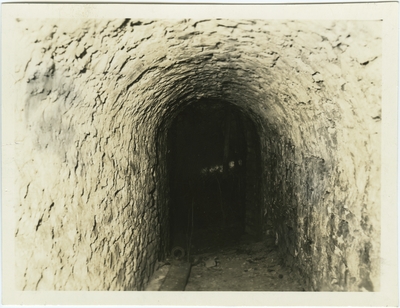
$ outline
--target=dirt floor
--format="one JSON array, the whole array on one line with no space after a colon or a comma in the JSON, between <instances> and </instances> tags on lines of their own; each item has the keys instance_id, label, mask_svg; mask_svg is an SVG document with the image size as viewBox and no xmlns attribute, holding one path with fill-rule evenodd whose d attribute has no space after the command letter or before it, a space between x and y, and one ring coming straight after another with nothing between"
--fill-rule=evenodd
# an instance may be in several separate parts
<instances>
[{"instance_id":1,"label":"dirt floor","mask_svg":"<svg viewBox=\"0 0 400 308\"><path fill-rule=\"evenodd\" d=\"M202 252L197 251L195 255L190 255L190 260L192 264L190 275L186 286L185 291L304 291L300 278L288 269L280 266L279 258L273 238L262 242L255 241L249 237L244 236L235 244L226 245L222 248L211 247ZM161 284L170 266L177 262L185 262L177 260L167 260L155 274L156 281Z\"/></svg>"},{"instance_id":2,"label":"dirt floor","mask_svg":"<svg viewBox=\"0 0 400 308\"><path fill-rule=\"evenodd\" d=\"M298 277L279 264L278 254L273 245L269 245L265 242L256 242L249 239L244 239L236 245L215 251L193 256L194 260L188 282L185 291L304 291Z\"/></svg>"}]
</instances>

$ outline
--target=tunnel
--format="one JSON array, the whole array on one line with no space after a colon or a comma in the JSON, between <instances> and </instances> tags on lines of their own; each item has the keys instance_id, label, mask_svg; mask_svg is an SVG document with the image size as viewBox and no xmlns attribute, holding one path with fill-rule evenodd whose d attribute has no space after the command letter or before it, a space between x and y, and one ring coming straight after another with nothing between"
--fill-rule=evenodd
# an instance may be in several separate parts
<instances>
[{"instance_id":1,"label":"tunnel","mask_svg":"<svg viewBox=\"0 0 400 308\"><path fill-rule=\"evenodd\" d=\"M261 213L260 206L259 174L260 166L259 139L253 123L243 115L241 111L233 105L223 101L201 100L192 103L177 115L169 130L168 137L168 154L170 190L170 207L171 247L179 246L190 252L192 246L197 250L205 249L207 245L218 246L234 243L238 238L246 232L257 237L261 237L261 225L258 219Z\"/></svg>"},{"instance_id":2,"label":"tunnel","mask_svg":"<svg viewBox=\"0 0 400 308\"><path fill-rule=\"evenodd\" d=\"M14 20L16 32L15 73L15 163L18 173L15 213L15 281L18 290L144 290L160 263L168 259L174 247L181 247L189 254L227 246L247 234L263 244L271 237L282 265L304 278L304 289L311 291L380 291L380 203L381 57L381 21L338 21L210 19L119 19L45 20L40 23L27 19Z\"/></svg>"}]
</instances>

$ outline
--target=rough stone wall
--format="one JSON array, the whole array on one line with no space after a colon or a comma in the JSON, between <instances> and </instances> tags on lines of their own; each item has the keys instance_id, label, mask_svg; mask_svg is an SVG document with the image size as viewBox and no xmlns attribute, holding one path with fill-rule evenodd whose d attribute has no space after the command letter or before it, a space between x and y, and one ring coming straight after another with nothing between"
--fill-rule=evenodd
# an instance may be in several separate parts
<instances>
[{"instance_id":1,"label":"rough stone wall","mask_svg":"<svg viewBox=\"0 0 400 308\"><path fill-rule=\"evenodd\" d=\"M288 75L282 77L280 89L286 87L286 94L276 98L274 104L282 104L289 118L287 123L279 126L264 139L264 161L266 166L264 180L268 183L265 197L265 204L277 231L278 240L287 264L299 264L303 276L308 278L308 286L314 290L379 290L380 204L380 125L381 75L379 23L373 25L374 29L360 23L347 23L330 27L330 32L316 31L315 41L326 46L320 50L317 43L303 45L295 60L302 65L293 67ZM291 138L282 134L283 128L290 126ZM308 65L309 73L296 80L305 70L304 65ZM298 44L299 35L293 40L292 47ZM308 33L307 37L310 41L315 34ZM290 108L296 112L290 113Z\"/></svg>"},{"instance_id":2,"label":"rough stone wall","mask_svg":"<svg viewBox=\"0 0 400 308\"><path fill-rule=\"evenodd\" d=\"M14 25L20 29L16 58L16 128L18 132L15 162L20 172L17 186L20 190L16 211L16 269L17 287L26 290L143 290L158 257L162 257L167 248L168 197L165 163L166 152L165 135L175 115L186 105L204 97L230 101L251 118L257 127L261 145L263 206L260 215L274 222L280 248L287 263L299 269L308 278L308 288L316 290L379 290L380 170L381 43L379 22L330 22L238 20L21 20Z\"/></svg>"}]
</instances>

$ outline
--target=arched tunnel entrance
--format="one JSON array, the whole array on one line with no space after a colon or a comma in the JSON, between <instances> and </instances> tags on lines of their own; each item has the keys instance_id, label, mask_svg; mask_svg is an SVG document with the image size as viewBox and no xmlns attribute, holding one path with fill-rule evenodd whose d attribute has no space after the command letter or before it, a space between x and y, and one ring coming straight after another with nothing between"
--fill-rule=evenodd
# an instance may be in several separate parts
<instances>
[{"instance_id":1,"label":"arched tunnel entrance","mask_svg":"<svg viewBox=\"0 0 400 308\"><path fill-rule=\"evenodd\" d=\"M178 114L170 128L168 135L168 167L170 190L170 223L171 247L182 246L188 254L199 252L218 247L222 247L236 242L238 238L246 232L259 238L261 232L259 198L260 200L260 155L259 139L254 124L234 105L221 100L204 99L191 104Z\"/></svg>"},{"instance_id":2,"label":"arched tunnel entrance","mask_svg":"<svg viewBox=\"0 0 400 308\"><path fill-rule=\"evenodd\" d=\"M207 290L222 290L223 280L213 286L211 274L220 275L228 283L223 290L302 290L291 284L291 270L303 278L307 290L347 291L380 291L381 164L382 64L381 21L347 21L203 19L186 19L179 20L89 19L77 21L72 29L70 20L46 20L46 27L34 20L14 20L19 38L10 43L22 54L12 70L16 81L10 88L16 103L12 108L17 133L10 143L17 147L10 159L16 171L15 203L9 207L15 209L15 277L17 290L144 290L155 272L171 258L171 250L178 245L193 257L191 278L206 277Z\"/></svg>"}]
</instances>

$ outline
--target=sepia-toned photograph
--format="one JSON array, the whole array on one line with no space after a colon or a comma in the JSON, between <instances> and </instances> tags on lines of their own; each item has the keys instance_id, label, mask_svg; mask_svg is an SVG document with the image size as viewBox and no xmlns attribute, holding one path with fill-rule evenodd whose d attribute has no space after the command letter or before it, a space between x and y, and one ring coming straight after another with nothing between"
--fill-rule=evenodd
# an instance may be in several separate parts
<instances>
[{"instance_id":1,"label":"sepia-toned photograph","mask_svg":"<svg viewBox=\"0 0 400 308\"><path fill-rule=\"evenodd\" d=\"M249 18L183 15L106 17L89 16L62 17L63 4L57 14L43 17L10 14L4 30L14 29L3 48L3 89L11 98L2 100L4 124L11 123L11 130L3 129L3 170L13 175L2 179L4 184L2 207L8 209L2 220L10 223L12 246L9 258L2 256L13 276L7 287L19 292L30 291L136 291L162 293L168 291L194 292L199 296L205 291L253 292L310 293L333 292L379 293L383 291L382 268L382 218L384 214L382 202L383 153L383 47L384 23L383 19L303 18Z\"/></svg>"}]
</instances>

